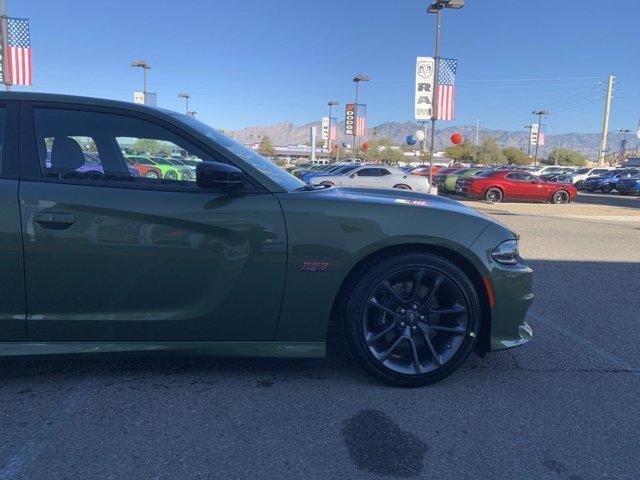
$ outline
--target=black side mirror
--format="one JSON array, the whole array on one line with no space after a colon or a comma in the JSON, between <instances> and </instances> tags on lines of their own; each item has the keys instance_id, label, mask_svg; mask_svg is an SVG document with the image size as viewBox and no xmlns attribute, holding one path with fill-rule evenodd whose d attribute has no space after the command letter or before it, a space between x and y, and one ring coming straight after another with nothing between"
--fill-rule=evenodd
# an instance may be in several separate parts
<instances>
[{"instance_id":1,"label":"black side mirror","mask_svg":"<svg viewBox=\"0 0 640 480\"><path fill-rule=\"evenodd\" d=\"M241 187L246 183L242 171L234 166L217 162L204 161L199 163L196 168L196 182L199 188L208 189L236 189Z\"/></svg>"}]
</instances>

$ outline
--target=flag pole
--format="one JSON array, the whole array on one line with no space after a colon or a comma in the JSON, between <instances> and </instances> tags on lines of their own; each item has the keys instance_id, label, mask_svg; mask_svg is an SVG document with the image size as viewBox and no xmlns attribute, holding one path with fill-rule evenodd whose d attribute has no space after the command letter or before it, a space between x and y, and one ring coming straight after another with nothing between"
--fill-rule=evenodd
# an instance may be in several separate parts
<instances>
[{"instance_id":1,"label":"flag pole","mask_svg":"<svg viewBox=\"0 0 640 480\"><path fill-rule=\"evenodd\" d=\"M432 95L433 103L431 124L431 136L429 162L429 186L430 190L433 189L433 157L435 145L435 138L437 114L438 90L439 73L440 53L440 40L441 18L441 5L439 7L436 14L436 30L435 45L434 68L433 97Z\"/></svg>"},{"instance_id":2,"label":"flag pole","mask_svg":"<svg viewBox=\"0 0 640 480\"><path fill-rule=\"evenodd\" d=\"M11 83L9 79L8 64L8 35L7 18L8 20L7 11L7 5L6 0L1 0L1 6L0 25L2 40L2 52L1 65L3 76L3 81L6 91L11 91Z\"/></svg>"}]
</instances>

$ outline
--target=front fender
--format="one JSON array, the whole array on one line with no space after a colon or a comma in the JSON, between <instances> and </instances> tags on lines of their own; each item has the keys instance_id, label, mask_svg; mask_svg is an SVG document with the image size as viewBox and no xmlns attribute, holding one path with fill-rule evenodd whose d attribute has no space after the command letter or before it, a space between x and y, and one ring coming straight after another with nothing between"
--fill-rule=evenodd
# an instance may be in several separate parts
<instances>
[{"instance_id":1,"label":"front fender","mask_svg":"<svg viewBox=\"0 0 640 480\"><path fill-rule=\"evenodd\" d=\"M482 260L470 250L472 244L492 222L473 210L460 206L453 208L429 207L429 196L409 197L426 199L415 205L402 205L375 200L355 202L327 192L309 192L309 194L300 193L278 194L287 224L288 242L287 272L280 319L276 335L276 341L301 341L324 342L334 300L346 277L361 260L384 248L418 244L443 248L454 251L468 259L483 274L487 272Z\"/></svg>"}]
</instances>

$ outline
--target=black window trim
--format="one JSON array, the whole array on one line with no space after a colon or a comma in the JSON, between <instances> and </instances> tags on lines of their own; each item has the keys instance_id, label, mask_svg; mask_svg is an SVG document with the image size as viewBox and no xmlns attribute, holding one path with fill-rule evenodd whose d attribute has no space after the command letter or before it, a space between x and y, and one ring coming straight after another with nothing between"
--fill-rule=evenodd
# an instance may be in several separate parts
<instances>
[{"instance_id":1,"label":"black window trim","mask_svg":"<svg viewBox=\"0 0 640 480\"><path fill-rule=\"evenodd\" d=\"M2 141L0 179L13 180L18 180L20 176L19 147L19 143L18 116L20 104L18 100L2 100L0 103L0 108L5 109L4 128L4 132L2 132Z\"/></svg>"},{"instance_id":2,"label":"black window trim","mask_svg":"<svg viewBox=\"0 0 640 480\"><path fill-rule=\"evenodd\" d=\"M120 108L87 104L47 101L20 101L18 128L19 135L19 172L16 177L23 181L78 185L87 187L116 188L201 194L222 193L222 189L202 189L179 185L170 185L134 183L127 183L115 181L92 181L69 179L58 179L44 177L41 171L37 146L34 110L39 109L66 110L126 116L151 123L172 133L177 136L182 138L204 153L217 160L237 167L232 160L221 151L212 147L187 131L181 129L161 118L141 112ZM232 191L235 194L263 194L270 191L250 175L243 171L248 184L241 189Z\"/></svg>"}]
</instances>

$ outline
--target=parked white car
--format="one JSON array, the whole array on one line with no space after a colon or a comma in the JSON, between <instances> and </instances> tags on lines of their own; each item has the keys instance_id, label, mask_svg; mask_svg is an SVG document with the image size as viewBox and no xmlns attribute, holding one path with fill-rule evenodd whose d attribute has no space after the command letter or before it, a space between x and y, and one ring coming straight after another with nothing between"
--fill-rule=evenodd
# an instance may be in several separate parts
<instances>
[{"instance_id":1,"label":"parked white car","mask_svg":"<svg viewBox=\"0 0 640 480\"><path fill-rule=\"evenodd\" d=\"M315 185L364 187L375 188L393 188L409 190L413 190L419 192L429 192L429 182L427 177L407 174L399 168L386 165L364 165L344 175L322 176L318 176L311 179L311 183Z\"/></svg>"},{"instance_id":2,"label":"parked white car","mask_svg":"<svg viewBox=\"0 0 640 480\"><path fill-rule=\"evenodd\" d=\"M597 168L585 167L577 170L574 175L571 176L571 180L572 184L578 188L582 187L587 177L596 176L606 173L610 168Z\"/></svg>"}]
</instances>

